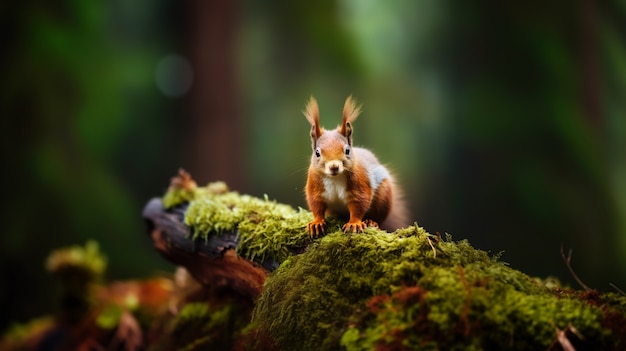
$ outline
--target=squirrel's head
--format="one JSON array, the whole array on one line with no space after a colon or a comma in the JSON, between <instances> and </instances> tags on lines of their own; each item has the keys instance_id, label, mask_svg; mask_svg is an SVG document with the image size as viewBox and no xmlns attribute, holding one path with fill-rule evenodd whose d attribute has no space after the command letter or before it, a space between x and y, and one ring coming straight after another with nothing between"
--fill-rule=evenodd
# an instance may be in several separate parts
<instances>
[{"instance_id":1,"label":"squirrel's head","mask_svg":"<svg viewBox=\"0 0 626 351\"><path fill-rule=\"evenodd\" d=\"M319 110L317 102L312 96L305 108L304 115L311 125L311 136L313 153L311 164L316 166L317 169L329 176L335 176L343 173L346 169L350 170L354 157L352 147L352 127L351 123L357 118L360 112L360 107L356 105L351 96L346 99L344 106L342 117L342 123L334 130L326 130L320 126L319 119Z\"/></svg>"}]
</instances>

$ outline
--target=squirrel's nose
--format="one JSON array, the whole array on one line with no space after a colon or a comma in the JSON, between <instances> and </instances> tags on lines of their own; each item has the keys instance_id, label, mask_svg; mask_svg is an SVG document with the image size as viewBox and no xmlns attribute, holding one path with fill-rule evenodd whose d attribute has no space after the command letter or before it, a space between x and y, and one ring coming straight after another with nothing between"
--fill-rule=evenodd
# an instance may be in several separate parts
<instances>
[{"instance_id":1,"label":"squirrel's nose","mask_svg":"<svg viewBox=\"0 0 626 351\"><path fill-rule=\"evenodd\" d=\"M341 162L342 161L333 160L328 162L325 165L325 172L326 174L331 176L335 176L342 173L343 171L343 166Z\"/></svg>"}]
</instances>

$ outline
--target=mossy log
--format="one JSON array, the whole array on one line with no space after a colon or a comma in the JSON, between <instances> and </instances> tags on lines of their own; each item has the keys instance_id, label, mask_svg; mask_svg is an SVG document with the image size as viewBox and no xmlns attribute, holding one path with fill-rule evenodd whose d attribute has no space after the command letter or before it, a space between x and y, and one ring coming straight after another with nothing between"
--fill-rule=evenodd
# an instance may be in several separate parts
<instances>
[{"instance_id":1,"label":"mossy log","mask_svg":"<svg viewBox=\"0 0 626 351\"><path fill-rule=\"evenodd\" d=\"M143 215L148 224L148 231L155 247L165 258L171 262L184 267L198 282L206 286L228 289L254 300L260 295L268 270L248 260L239 258L235 251L239 242L236 231L223 232L218 236L212 236L203 240L191 240L189 228L183 224L183 219L188 203L166 211L160 198L154 198L144 208Z\"/></svg>"},{"instance_id":2,"label":"mossy log","mask_svg":"<svg viewBox=\"0 0 626 351\"><path fill-rule=\"evenodd\" d=\"M213 183L199 188L186 172L179 172L164 196L148 202L143 213L153 245L165 258L185 268L178 268L175 275L146 281L106 282L102 277L106 260L99 252L95 243L55 251L48 260L48 268L58 279L64 293L60 314L55 318L46 317L12 329L0 340L1 350L73 349L148 350L499 350L626 350L626 295L615 293L601 293L592 289L576 290L560 285L557 281L533 278L501 262L499 257L474 248L466 241L453 241L450 236L431 235L416 224L390 233L371 227L359 234L343 234L340 221L329 218L327 235L312 239L305 227L312 217L309 211L229 191L224 183Z\"/></svg>"},{"instance_id":3,"label":"mossy log","mask_svg":"<svg viewBox=\"0 0 626 351\"><path fill-rule=\"evenodd\" d=\"M562 286L557 281L533 278L501 262L500 258L474 248L466 241L453 241L450 236L431 235L416 224L392 233L370 228L359 234L343 234L340 221L329 218L326 236L311 238L305 226L313 218L309 211L229 191L224 183L213 183L199 188L186 172L179 172L163 197L149 201L143 213L153 245L165 258L181 266L174 276L150 280L106 283L101 279L106 261L94 243L53 252L48 261L48 268L58 279L65 293L63 300L81 303L64 304L58 317L41 319L13 328L0 341L0 350L72 349L147 350L441 350L626 350L626 295L615 293L602 293L590 289L576 290Z\"/></svg>"},{"instance_id":4,"label":"mossy log","mask_svg":"<svg viewBox=\"0 0 626 351\"><path fill-rule=\"evenodd\" d=\"M391 233L368 227L363 234L343 234L339 223L331 219L327 236L312 239L306 231L306 223L312 219L309 212L273 202L231 192L221 182L199 188L187 173L181 172L173 181L162 201L154 198L145 208L144 217L150 222L150 232L156 248L168 259L187 268L195 278L203 284L228 286L233 292L249 296L255 303L251 323L246 329L251 349L284 350L300 349L395 350L539 349L544 350L626 350L626 296L614 293L601 293L591 290L579 291L560 286L558 282L529 277L464 241L457 242L428 233L417 225Z\"/></svg>"}]
</instances>

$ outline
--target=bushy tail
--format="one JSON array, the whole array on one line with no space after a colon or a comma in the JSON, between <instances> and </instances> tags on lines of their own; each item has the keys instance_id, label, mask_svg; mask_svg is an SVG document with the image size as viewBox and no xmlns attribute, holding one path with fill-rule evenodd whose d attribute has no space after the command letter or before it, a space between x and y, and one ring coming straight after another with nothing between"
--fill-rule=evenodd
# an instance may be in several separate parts
<instances>
[{"instance_id":1,"label":"bushy tail","mask_svg":"<svg viewBox=\"0 0 626 351\"><path fill-rule=\"evenodd\" d=\"M392 181L392 200L390 212L386 219L380 226L383 229L389 232L392 232L400 228L406 227L410 225L410 220L407 206L404 197L404 195L399 187L395 183L395 181Z\"/></svg>"}]
</instances>

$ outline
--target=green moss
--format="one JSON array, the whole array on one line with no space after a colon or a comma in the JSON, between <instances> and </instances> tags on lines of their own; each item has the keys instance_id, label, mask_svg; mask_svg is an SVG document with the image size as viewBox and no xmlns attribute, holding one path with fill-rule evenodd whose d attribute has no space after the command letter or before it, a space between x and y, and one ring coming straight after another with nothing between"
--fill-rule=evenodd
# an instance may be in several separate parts
<instances>
[{"instance_id":1,"label":"green moss","mask_svg":"<svg viewBox=\"0 0 626 351\"><path fill-rule=\"evenodd\" d=\"M308 242L309 236L306 230L306 223L311 220L310 215L304 211L297 211L289 206L265 199L261 199L246 195L240 195L235 192L228 192L223 194L208 194L191 201L185 215L185 224L192 228L194 235L194 239L205 238L225 232L231 232L238 229L239 238L238 253L243 256L252 259L258 258L262 260L267 255L275 260L285 259L289 254L289 249Z\"/></svg>"},{"instance_id":2,"label":"green moss","mask_svg":"<svg viewBox=\"0 0 626 351\"><path fill-rule=\"evenodd\" d=\"M196 239L205 239L224 232L237 231L239 237L238 254L255 261L272 260L281 265L267 280L253 314L254 331L280 350L305 349L332 350L342 347L349 350L394 349L520 349L548 349L557 343L557 332L573 327L584 336L584 340L574 340L579 344L607 349L618 349L624 346L622 327L626 322L626 298L622 296L599 295L595 298L561 290L553 280L546 284L509 267L483 251L474 249L467 241L453 242L449 236L444 241L428 233L417 225L391 233L368 227L363 234L343 234L337 220L330 218L326 237L311 239L305 227L312 217L310 213L271 201L225 191L212 191L209 187L193 189L193 193L177 193L169 196L190 203L185 215L185 222L192 230Z\"/></svg>"},{"instance_id":3,"label":"green moss","mask_svg":"<svg viewBox=\"0 0 626 351\"><path fill-rule=\"evenodd\" d=\"M314 243L304 254L290 257L268 280L252 317L261 332L269 334L280 350L303 349L336 350L340 345L347 350L400 349L464 350L471 349L549 349L557 340L556 332L574 326L586 339L580 342L602 349L617 349L616 335L608 326L605 320L607 307L623 317L626 313L622 305L624 297L611 297L620 303L593 303L557 289L550 289L479 250L474 249L467 242L437 241L420 227L413 227L391 234L372 229L357 235L333 233Z\"/></svg>"},{"instance_id":4,"label":"green moss","mask_svg":"<svg viewBox=\"0 0 626 351\"><path fill-rule=\"evenodd\" d=\"M171 323L170 330L168 339L171 345L160 345L154 349L199 350L212 349L227 350L231 348L240 332L245 326L247 322L246 314L239 311L237 307L226 304L221 306L213 306L204 302L187 303Z\"/></svg>"},{"instance_id":5,"label":"green moss","mask_svg":"<svg viewBox=\"0 0 626 351\"><path fill-rule=\"evenodd\" d=\"M189 205L185 213L184 223L192 229L193 239L206 239L211 236L227 232L237 231L239 237L238 254L252 260L262 261L267 258L279 263L290 256L294 252L298 252L312 241L305 225L313 219L310 212L300 209L296 210L290 206L271 201L267 197L263 199L228 191L224 183L212 183L205 187L199 187L189 190L175 188L168 191L163 198L164 205L167 209L187 201ZM339 230L339 223L331 221L329 225L330 230Z\"/></svg>"},{"instance_id":6,"label":"green moss","mask_svg":"<svg viewBox=\"0 0 626 351\"><path fill-rule=\"evenodd\" d=\"M118 305L113 304L105 307L103 311L100 312L96 318L96 324L101 328L111 330L117 327L119 324L120 319L124 310Z\"/></svg>"},{"instance_id":7,"label":"green moss","mask_svg":"<svg viewBox=\"0 0 626 351\"><path fill-rule=\"evenodd\" d=\"M107 262L106 257L100 252L98 243L94 241L88 241L84 247L78 245L56 250L51 253L47 259L46 263L46 267L60 282L65 291L82 294L89 284L101 281L106 268Z\"/></svg>"},{"instance_id":8,"label":"green moss","mask_svg":"<svg viewBox=\"0 0 626 351\"><path fill-rule=\"evenodd\" d=\"M167 209L172 208L184 203L191 201L195 198L196 193L195 189L173 188L175 189L169 189L162 198L163 206Z\"/></svg>"},{"instance_id":9,"label":"green moss","mask_svg":"<svg viewBox=\"0 0 626 351\"><path fill-rule=\"evenodd\" d=\"M257 257L262 260L267 256L278 262L281 262L289 257L293 251L296 251L311 242L310 235L306 229L307 225L312 219L310 213L301 209L297 212L290 208L272 209L270 205L269 208L253 209L250 210L243 221L239 225L240 242L238 248L238 253L243 256L253 260Z\"/></svg>"},{"instance_id":10,"label":"green moss","mask_svg":"<svg viewBox=\"0 0 626 351\"><path fill-rule=\"evenodd\" d=\"M188 179L186 187L178 186L171 186L167 191L162 198L163 205L167 210L182 204L190 202L197 198L210 197L215 195L227 193L229 190L225 182L213 182L204 187L197 187L190 177Z\"/></svg>"},{"instance_id":11,"label":"green moss","mask_svg":"<svg viewBox=\"0 0 626 351\"><path fill-rule=\"evenodd\" d=\"M54 327L55 319L52 317L41 317L32 320L26 323L16 323L10 326L3 335L0 335L0 350L25 350L29 341L40 337Z\"/></svg>"}]
</instances>

